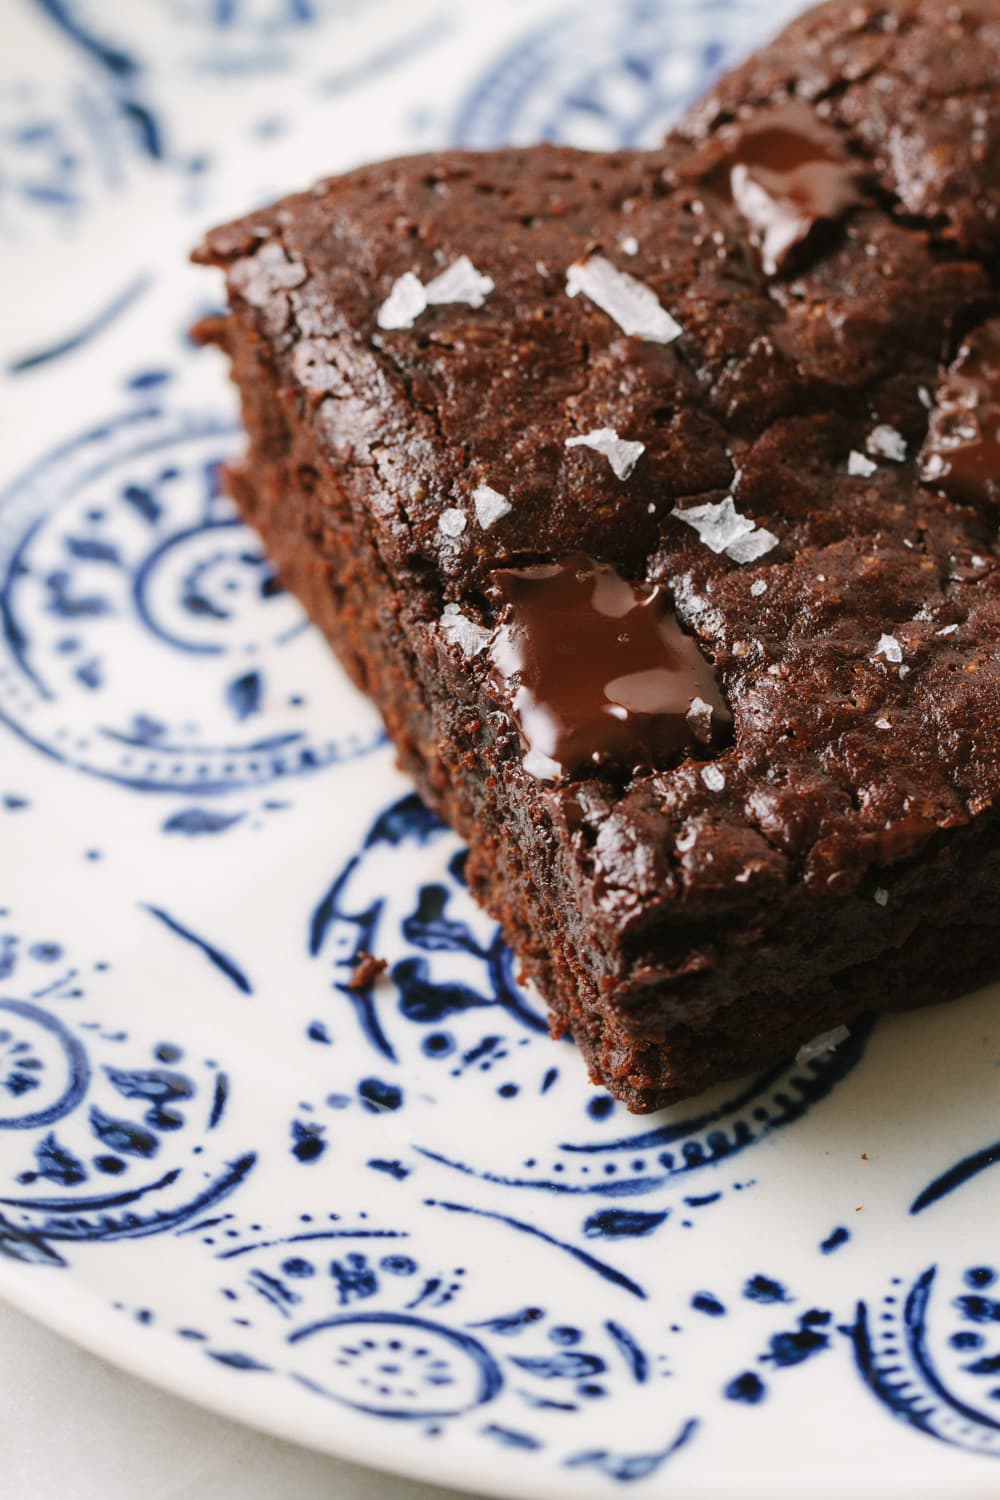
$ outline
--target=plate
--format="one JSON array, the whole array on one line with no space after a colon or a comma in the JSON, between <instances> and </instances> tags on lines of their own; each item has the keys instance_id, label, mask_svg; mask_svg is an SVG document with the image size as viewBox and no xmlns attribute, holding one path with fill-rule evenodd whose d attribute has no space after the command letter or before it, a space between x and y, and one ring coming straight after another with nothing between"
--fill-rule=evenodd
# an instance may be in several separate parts
<instances>
[{"instance_id":1,"label":"plate","mask_svg":"<svg viewBox=\"0 0 1000 1500\"><path fill-rule=\"evenodd\" d=\"M944 1009L858 1027L844 1043L660 1114L638 1119L588 1084L576 1050L546 1037L540 998L518 984L511 956L464 886L462 849L399 777L371 707L354 693L219 491L219 469L242 441L222 359L192 347L185 330L221 296L217 282L184 260L205 225L358 159L455 141L481 146L546 137L596 145L652 141L679 107L793 8L718 0L624 0L618 6L326 0L11 1L0 86L3 432L0 514L0 1291L20 1307L137 1374L266 1431L393 1470L486 1493L580 1500L619 1492L695 1497L995 1497L1000 1479L1000 1251L998 1241L1000 1038L995 991ZM362 950L386 960L386 972L355 987Z\"/></svg>"}]
</instances>

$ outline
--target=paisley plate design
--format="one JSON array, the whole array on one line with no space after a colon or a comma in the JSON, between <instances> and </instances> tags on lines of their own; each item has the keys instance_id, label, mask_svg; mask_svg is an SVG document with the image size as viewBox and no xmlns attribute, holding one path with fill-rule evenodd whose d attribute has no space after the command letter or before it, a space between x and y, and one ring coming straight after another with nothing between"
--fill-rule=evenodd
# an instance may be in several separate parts
<instances>
[{"instance_id":1,"label":"paisley plate design","mask_svg":"<svg viewBox=\"0 0 1000 1500\"><path fill-rule=\"evenodd\" d=\"M5 429L0 476L0 1293L105 1357L209 1407L312 1446L476 1492L584 1500L625 1490L686 1500L995 1497L1000 1483L1000 1260L998 1250L1000 1032L995 991L941 1011L858 1025L843 1044L641 1120L589 1085L573 1045L548 1038L543 1006L464 883L464 850L399 777L373 710L348 684L220 490L220 468L240 451L239 425L221 361L185 336L219 290L183 258L208 222L366 156L453 142L484 146L543 137L599 146L649 141L710 78L797 7L725 0L475 6L455 0L146 0L10 0L10 46L0 61L0 260L20 294L0 330ZM365 953L385 961L374 978L358 970Z\"/></svg>"}]
</instances>

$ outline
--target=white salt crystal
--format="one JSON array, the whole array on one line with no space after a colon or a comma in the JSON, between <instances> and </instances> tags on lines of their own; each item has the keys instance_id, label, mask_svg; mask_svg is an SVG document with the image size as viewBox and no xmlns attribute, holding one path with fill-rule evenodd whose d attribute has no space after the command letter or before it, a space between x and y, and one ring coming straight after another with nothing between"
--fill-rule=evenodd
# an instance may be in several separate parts
<instances>
[{"instance_id":1,"label":"white salt crystal","mask_svg":"<svg viewBox=\"0 0 1000 1500\"><path fill-rule=\"evenodd\" d=\"M713 710L711 705L696 695L691 701L689 709L685 717L693 732L698 739L706 743L710 740Z\"/></svg>"},{"instance_id":2,"label":"white salt crystal","mask_svg":"<svg viewBox=\"0 0 1000 1500\"><path fill-rule=\"evenodd\" d=\"M890 730L892 727L891 721L883 717L875 721L875 727L880 730L885 731Z\"/></svg>"},{"instance_id":3,"label":"white salt crystal","mask_svg":"<svg viewBox=\"0 0 1000 1500\"><path fill-rule=\"evenodd\" d=\"M907 443L901 434L894 428L886 424L880 424L873 429L866 442L868 453L887 458L898 463L904 462L907 454Z\"/></svg>"},{"instance_id":4,"label":"white salt crystal","mask_svg":"<svg viewBox=\"0 0 1000 1500\"><path fill-rule=\"evenodd\" d=\"M693 826L689 825L679 837L675 840L675 849L681 853L687 852L695 844L697 837L697 831Z\"/></svg>"},{"instance_id":5,"label":"white salt crystal","mask_svg":"<svg viewBox=\"0 0 1000 1500\"><path fill-rule=\"evenodd\" d=\"M778 537L765 528L755 528L753 532L739 538L726 549L726 555L736 562L742 564L753 562L764 556L778 545Z\"/></svg>"},{"instance_id":6,"label":"white salt crystal","mask_svg":"<svg viewBox=\"0 0 1000 1500\"><path fill-rule=\"evenodd\" d=\"M457 538L466 530L467 518L461 510L450 506L442 512L439 518L438 527L441 533L448 538Z\"/></svg>"},{"instance_id":7,"label":"white salt crystal","mask_svg":"<svg viewBox=\"0 0 1000 1500\"><path fill-rule=\"evenodd\" d=\"M470 659L485 649L490 637L490 631L463 615L458 605L454 603L446 604L440 623L440 628L451 643L459 646L465 656Z\"/></svg>"},{"instance_id":8,"label":"white salt crystal","mask_svg":"<svg viewBox=\"0 0 1000 1500\"><path fill-rule=\"evenodd\" d=\"M721 792L725 787L725 774L716 766L710 765L703 768L700 774L704 784L710 791Z\"/></svg>"},{"instance_id":9,"label":"white salt crystal","mask_svg":"<svg viewBox=\"0 0 1000 1500\"><path fill-rule=\"evenodd\" d=\"M637 255L639 248L639 243L636 237L632 235L622 235L619 241L620 246L624 253L630 256Z\"/></svg>"},{"instance_id":10,"label":"white salt crystal","mask_svg":"<svg viewBox=\"0 0 1000 1500\"><path fill-rule=\"evenodd\" d=\"M801 1066L834 1050L849 1038L850 1034L846 1026L839 1026L831 1030L822 1033L801 1047L796 1055L796 1063Z\"/></svg>"},{"instance_id":11,"label":"white salt crystal","mask_svg":"<svg viewBox=\"0 0 1000 1500\"><path fill-rule=\"evenodd\" d=\"M918 397L922 405L929 411L933 409L933 399L929 390L925 386L918 387Z\"/></svg>"},{"instance_id":12,"label":"white salt crystal","mask_svg":"<svg viewBox=\"0 0 1000 1500\"><path fill-rule=\"evenodd\" d=\"M847 467L849 475L853 477L869 477L877 471L877 464L863 454L857 451L853 451L849 454Z\"/></svg>"},{"instance_id":13,"label":"white salt crystal","mask_svg":"<svg viewBox=\"0 0 1000 1500\"><path fill-rule=\"evenodd\" d=\"M874 893L874 899L877 904L883 908L888 905L889 897L889 893L886 888L878 887Z\"/></svg>"},{"instance_id":14,"label":"white salt crystal","mask_svg":"<svg viewBox=\"0 0 1000 1500\"><path fill-rule=\"evenodd\" d=\"M613 427L605 427L565 440L566 448L584 446L604 455L617 478L624 481L629 478L646 447L642 442L622 439Z\"/></svg>"},{"instance_id":15,"label":"white salt crystal","mask_svg":"<svg viewBox=\"0 0 1000 1500\"><path fill-rule=\"evenodd\" d=\"M479 272L467 256L463 254L447 268L426 284L425 291L427 303L433 305L456 303L464 303L473 308L480 308L489 294L495 289L495 284L491 277Z\"/></svg>"},{"instance_id":16,"label":"white salt crystal","mask_svg":"<svg viewBox=\"0 0 1000 1500\"><path fill-rule=\"evenodd\" d=\"M731 496L726 496L721 502L708 503L683 509L674 508L671 515L693 528L703 543L716 553L723 553L739 539L751 533L755 528L754 523L737 512Z\"/></svg>"},{"instance_id":17,"label":"white salt crystal","mask_svg":"<svg viewBox=\"0 0 1000 1500\"><path fill-rule=\"evenodd\" d=\"M425 311L428 304L425 289L417 276L411 272L406 272L395 281L389 296L377 311L377 322L379 327L388 330L394 330L412 327L416 319Z\"/></svg>"},{"instance_id":18,"label":"white salt crystal","mask_svg":"<svg viewBox=\"0 0 1000 1500\"><path fill-rule=\"evenodd\" d=\"M511 511L511 503L499 492L487 485L481 485L474 490L472 496L478 521L483 530L489 529L493 524Z\"/></svg>"},{"instance_id":19,"label":"white salt crystal","mask_svg":"<svg viewBox=\"0 0 1000 1500\"><path fill-rule=\"evenodd\" d=\"M887 662L898 665L903 661L902 645L894 635L882 634L880 638L872 660L882 655Z\"/></svg>"},{"instance_id":20,"label":"white salt crystal","mask_svg":"<svg viewBox=\"0 0 1000 1500\"><path fill-rule=\"evenodd\" d=\"M768 586L767 580L758 577L751 586L750 592L753 597L759 597L766 593Z\"/></svg>"},{"instance_id":21,"label":"white salt crystal","mask_svg":"<svg viewBox=\"0 0 1000 1500\"><path fill-rule=\"evenodd\" d=\"M947 637L956 633L959 628L958 624L951 624L935 632L938 637Z\"/></svg>"},{"instance_id":22,"label":"white salt crystal","mask_svg":"<svg viewBox=\"0 0 1000 1500\"><path fill-rule=\"evenodd\" d=\"M474 308L481 307L487 295L494 290L495 283L490 277L479 272L465 254L424 285L413 272L406 272L395 281L389 296L379 309L377 315L378 326L389 331L412 327L419 316L431 305L465 303Z\"/></svg>"},{"instance_id":23,"label":"white salt crystal","mask_svg":"<svg viewBox=\"0 0 1000 1500\"><path fill-rule=\"evenodd\" d=\"M595 255L569 266L566 282L567 294L573 297L581 292L611 317L625 334L668 345L681 335L682 329L673 317L664 309L653 291L635 278L619 270L604 257Z\"/></svg>"},{"instance_id":24,"label":"white salt crystal","mask_svg":"<svg viewBox=\"0 0 1000 1500\"><path fill-rule=\"evenodd\" d=\"M721 501L682 509L676 508L670 513L677 519L692 527L698 534L701 541L715 553L725 553L736 562L745 563L756 560L778 545L778 537L763 528L758 529L755 523L737 512L731 495Z\"/></svg>"}]
</instances>

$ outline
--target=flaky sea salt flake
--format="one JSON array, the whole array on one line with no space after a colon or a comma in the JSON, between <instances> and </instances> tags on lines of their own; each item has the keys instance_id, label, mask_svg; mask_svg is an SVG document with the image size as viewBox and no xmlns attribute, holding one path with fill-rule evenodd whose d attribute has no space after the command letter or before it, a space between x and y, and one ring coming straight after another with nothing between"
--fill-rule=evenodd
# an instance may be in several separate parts
<instances>
[{"instance_id":1,"label":"flaky sea salt flake","mask_svg":"<svg viewBox=\"0 0 1000 1500\"><path fill-rule=\"evenodd\" d=\"M412 327L416 319L426 310L428 303L424 286L413 272L406 272L395 281L388 297L378 310L377 321L379 327L386 330L398 330Z\"/></svg>"},{"instance_id":2,"label":"flaky sea salt flake","mask_svg":"<svg viewBox=\"0 0 1000 1500\"><path fill-rule=\"evenodd\" d=\"M670 514L694 529L703 543L716 553L724 553L736 562L743 564L757 560L778 545L778 537L737 512L731 495L721 501L682 509L676 507Z\"/></svg>"},{"instance_id":3,"label":"flaky sea salt flake","mask_svg":"<svg viewBox=\"0 0 1000 1500\"><path fill-rule=\"evenodd\" d=\"M723 791L726 783L724 773L716 766L710 765L704 767L701 772L701 778L704 784L710 791L717 792Z\"/></svg>"},{"instance_id":4,"label":"flaky sea salt flake","mask_svg":"<svg viewBox=\"0 0 1000 1500\"><path fill-rule=\"evenodd\" d=\"M739 539L750 534L755 528L754 523L737 512L731 496L726 496L721 502L708 503L683 509L676 508L670 513L677 519L688 525L697 532L699 539L715 553L723 553Z\"/></svg>"},{"instance_id":5,"label":"flaky sea salt flake","mask_svg":"<svg viewBox=\"0 0 1000 1500\"><path fill-rule=\"evenodd\" d=\"M473 308L480 308L495 285L492 278L479 272L467 256L463 255L424 285L413 271L406 272L395 281L388 297L377 312L377 326L386 330L409 329L429 306L463 302Z\"/></svg>"},{"instance_id":6,"label":"flaky sea salt flake","mask_svg":"<svg viewBox=\"0 0 1000 1500\"><path fill-rule=\"evenodd\" d=\"M767 592L768 584L766 580L762 578L758 578L752 583L750 591L752 597L760 597Z\"/></svg>"},{"instance_id":7,"label":"flaky sea salt flake","mask_svg":"<svg viewBox=\"0 0 1000 1500\"><path fill-rule=\"evenodd\" d=\"M886 424L880 424L869 434L866 445L869 454L881 456L898 463L903 463L907 455L907 444L902 435L894 428Z\"/></svg>"},{"instance_id":8,"label":"flaky sea salt flake","mask_svg":"<svg viewBox=\"0 0 1000 1500\"><path fill-rule=\"evenodd\" d=\"M478 271L467 255L461 255L450 266L426 283L425 292L427 304L432 305L463 303L477 309L482 306L486 298L496 287L492 278Z\"/></svg>"},{"instance_id":9,"label":"flaky sea salt flake","mask_svg":"<svg viewBox=\"0 0 1000 1500\"><path fill-rule=\"evenodd\" d=\"M613 427L605 427L565 440L566 448L582 446L592 449L605 457L617 478L623 481L629 478L645 449L643 442L622 439Z\"/></svg>"},{"instance_id":10,"label":"flaky sea salt flake","mask_svg":"<svg viewBox=\"0 0 1000 1500\"><path fill-rule=\"evenodd\" d=\"M958 632L959 628L958 623L953 623L936 631L936 635L940 637L948 637Z\"/></svg>"},{"instance_id":11,"label":"flaky sea salt flake","mask_svg":"<svg viewBox=\"0 0 1000 1500\"><path fill-rule=\"evenodd\" d=\"M874 893L874 901L881 907L886 907L889 900L889 893L887 889L879 886Z\"/></svg>"},{"instance_id":12,"label":"flaky sea salt flake","mask_svg":"<svg viewBox=\"0 0 1000 1500\"><path fill-rule=\"evenodd\" d=\"M512 509L511 503L501 493L487 485L481 485L474 490L472 495L477 519L483 530L487 530Z\"/></svg>"},{"instance_id":13,"label":"flaky sea salt flake","mask_svg":"<svg viewBox=\"0 0 1000 1500\"><path fill-rule=\"evenodd\" d=\"M849 1038L850 1034L846 1026L838 1026L817 1036L802 1046L796 1054L796 1064L802 1066L834 1050Z\"/></svg>"},{"instance_id":14,"label":"flaky sea salt flake","mask_svg":"<svg viewBox=\"0 0 1000 1500\"><path fill-rule=\"evenodd\" d=\"M855 450L849 454L847 468L850 477L871 477L877 470L877 464L860 452Z\"/></svg>"},{"instance_id":15,"label":"flaky sea salt flake","mask_svg":"<svg viewBox=\"0 0 1000 1500\"><path fill-rule=\"evenodd\" d=\"M890 664L899 665L903 659L902 646L895 636L882 633L872 659L882 656Z\"/></svg>"},{"instance_id":16,"label":"flaky sea salt flake","mask_svg":"<svg viewBox=\"0 0 1000 1500\"><path fill-rule=\"evenodd\" d=\"M755 527L753 531L739 538L725 549L726 555L739 564L745 564L759 560L778 545L779 539L775 534L764 528Z\"/></svg>"},{"instance_id":17,"label":"flaky sea salt flake","mask_svg":"<svg viewBox=\"0 0 1000 1500\"><path fill-rule=\"evenodd\" d=\"M685 718L693 733L700 742L707 744L711 738L712 719L713 711L711 704L697 696L692 699Z\"/></svg>"},{"instance_id":18,"label":"flaky sea salt flake","mask_svg":"<svg viewBox=\"0 0 1000 1500\"><path fill-rule=\"evenodd\" d=\"M624 253L630 256L634 256L638 253L639 247L639 243L635 235L622 235L619 242L621 248Z\"/></svg>"},{"instance_id":19,"label":"flaky sea salt flake","mask_svg":"<svg viewBox=\"0 0 1000 1500\"><path fill-rule=\"evenodd\" d=\"M875 728L881 731L886 731L891 730L892 726L891 721L884 717L881 717L875 721Z\"/></svg>"},{"instance_id":20,"label":"flaky sea salt flake","mask_svg":"<svg viewBox=\"0 0 1000 1500\"><path fill-rule=\"evenodd\" d=\"M463 511L454 507L449 507L442 512L438 521L438 528L443 535L451 539L457 538L465 531L467 524L467 519Z\"/></svg>"},{"instance_id":21,"label":"flaky sea salt flake","mask_svg":"<svg viewBox=\"0 0 1000 1500\"><path fill-rule=\"evenodd\" d=\"M470 659L484 650L490 638L490 631L463 615L458 605L454 603L446 604L440 623L440 628L450 643L457 645L466 657Z\"/></svg>"},{"instance_id":22,"label":"flaky sea salt flake","mask_svg":"<svg viewBox=\"0 0 1000 1500\"><path fill-rule=\"evenodd\" d=\"M592 255L586 261L573 263L567 272L566 289L569 296L574 297L581 292L615 321L625 334L661 344L670 344L682 334L682 328L660 303L654 292L640 281L619 269L602 256Z\"/></svg>"}]
</instances>

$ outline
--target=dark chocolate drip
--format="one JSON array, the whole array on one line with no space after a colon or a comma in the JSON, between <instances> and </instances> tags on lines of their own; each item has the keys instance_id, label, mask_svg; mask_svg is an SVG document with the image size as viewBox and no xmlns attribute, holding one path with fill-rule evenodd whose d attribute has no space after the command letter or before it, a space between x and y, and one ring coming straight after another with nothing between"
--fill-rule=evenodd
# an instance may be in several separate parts
<instances>
[{"instance_id":1,"label":"dark chocolate drip","mask_svg":"<svg viewBox=\"0 0 1000 1500\"><path fill-rule=\"evenodd\" d=\"M959 503L1000 503L1000 318L981 325L964 343L955 361L939 385L928 435L922 454L922 478Z\"/></svg>"},{"instance_id":2,"label":"dark chocolate drip","mask_svg":"<svg viewBox=\"0 0 1000 1500\"><path fill-rule=\"evenodd\" d=\"M491 577L506 608L490 650L494 666L502 680L513 687L512 708L524 748L526 769L540 779L554 780L612 766L627 772L670 764L689 751L703 754L727 741L733 722L713 668L694 639L683 631L661 585L633 586L609 566L576 553L558 562L495 572Z\"/></svg>"},{"instance_id":3,"label":"dark chocolate drip","mask_svg":"<svg viewBox=\"0 0 1000 1500\"><path fill-rule=\"evenodd\" d=\"M708 182L725 193L749 225L766 274L772 276L786 269L794 251L805 243L819 223L836 221L862 202L860 166L848 156L836 131L822 122L808 105L792 100L721 129L712 145L723 154L716 157Z\"/></svg>"}]
</instances>

